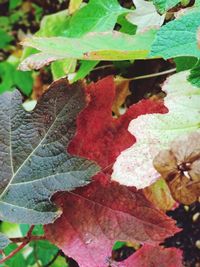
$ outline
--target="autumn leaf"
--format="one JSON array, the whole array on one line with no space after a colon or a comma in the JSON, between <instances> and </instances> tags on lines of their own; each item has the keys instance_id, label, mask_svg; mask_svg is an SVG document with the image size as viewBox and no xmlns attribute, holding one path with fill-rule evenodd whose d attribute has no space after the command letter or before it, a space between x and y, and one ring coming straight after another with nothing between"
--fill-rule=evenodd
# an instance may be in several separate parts
<instances>
[{"instance_id":1,"label":"autumn leaf","mask_svg":"<svg viewBox=\"0 0 200 267\"><path fill-rule=\"evenodd\" d=\"M130 81L128 80L121 79L120 77L116 77L115 79L115 83L116 89L115 98L112 106L112 110L115 114L115 115L119 117L120 115L120 109L123 104L124 104L126 99L131 93L129 90L129 85Z\"/></svg>"},{"instance_id":2,"label":"autumn leaf","mask_svg":"<svg viewBox=\"0 0 200 267\"><path fill-rule=\"evenodd\" d=\"M116 159L119 155L121 151L135 143L135 138L129 133L127 129L130 121L135 118L143 114L159 112L165 112L166 110L162 102L156 102L148 100L144 100L130 107L124 115L117 119L112 116L112 108L116 95L116 87L112 76L109 76L96 83L92 83L86 88L89 104L79 115L77 121L77 131L75 136L69 145L68 150L71 153L96 161L105 171L110 173L111 168Z\"/></svg>"},{"instance_id":3,"label":"autumn leaf","mask_svg":"<svg viewBox=\"0 0 200 267\"><path fill-rule=\"evenodd\" d=\"M165 150L160 152L155 158L153 162L156 169L162 176L167 182L171 191L172 195L174 199L184 204L189 205L196 201L200 195L200 132L194 132L187 135L179 137L172 142L169 150Z\"/></svg>"},{"instance_id":4,"label":"autumn leaf","mask_svg":"<svg viewBox=\"0 0 200 267\"><path fill-rule=\"evenodd\" d=\"M144 188L155 182L160 176L153 166L153 160L160 150L167 148L173 139L185 133L194 131L199 129L200 119L199 115L200 109L199 103L200 101L200 90L192 85L187 81L188 71L175 74L169 77L164 84L163 91L167 93L167 95L164 100L164 105L168 108L169 112L165 114L151 114L140 116L139 118L132 120L129 126L129 132L133 134L136 137L137 141L133 146L123 151L117 159L114 165L114 170L112 175L112 179L125 185L137 187L139 189Z\"/></svg>"},{"instance_id":5,"label":"autumn leaf","mask_svg":"<svg viewBox=\"0 0 200 267\"><path fill-rule=\"evenodd\" d=\"M63 79L52 84L49 89L38 102L36 108L31 112L26 112L22 106L22 95L16 90L11 93L6 93L0 96L0 158L0 219L17 223L42 224L51 222L57 218L61 213L49 199L55 192L63 190L71 190L75 188L89 183L89 178L96 173L98 169L95 164L87 160L77 157L69 155L66 151L66 146L73 137L76 127L76 116L83 108L85 104L85 97L83 87L81 83L77 83L69 87L67 80Z\"/></svg>"},{"instance_id":6,"label":"autumn leaf","mask_svg":"<svg viewBox=\"0 0 200 267\"><path fill-rule=\"evenodd\" d=\"M155 267L183 267L182 260L182 251L178 249L174 248L164 248L160 246L155 246L147 245L145 244L144 246L137 251L126 260L116 266L118 267ZM117 265L113 264L113 267Z\"/></svg>"},{"instance_id":7,"label":"autumn leaf","mask_svg":"<svg viewBox=\"0 0 200 267\"><path fill-rule=\"evenodd\" d=\"M167 185L163 178L156 181L156 182L149 186L143 189L143 191L147 199L157 207L162 210L165 211L170 210L174 207L176 203L173 198Z\"/></svg>"},{"instance_id":8,"label":"autumn leaf","mask_svg":"<svg viewBox=\"0 0 200 267\"><path fill-rule=\"evenodd\" d=\"M112 105L115 98L116 89L114 85L113 77L110 76L94 84L89 85L87 89L88 102L88 106L79 114L77 122L77 132L70 144L68 150L70 153L86 157L97 162L103 168L102 172L93 177L93 182L87 186L68 193L59 194L54 197L55 203L62 208L63 212L62 216L52 224L45 226L46 234L49 240L54 243L63 250L65 254L75 259L81 267L107 267L109 258L115 241L120 240L153 244L158 244L167 237L178 231L174 224L174 221L157 209L147 200L142 192L138 191L134 188L129 188L110 181L110 173L112 165L120 151L134 143L136 141L127 131L128 124L131 119L138 116L143 113L161 111L165 110L162 103L157 103L147 100L132 106L128 110L124 115L117 119L112 117Z\"/></svg>"},{"instance_id":9,"label":"autumn leaf","mask_svg":"<svg viewBox=\"0 0 200 267\"><path fill-rule=\"evenodd\" d=\"M56 222L45 227L46 231L46 235L48 239L62 249L65 254L73 258L79 263L81 267L94 267L99 266L103 267L108 265L106 263L111 254L112 247L117 240L154 244L158 244L163 241L166 237L174 234L177 230L172 220L159 210L155 209L153 205L145 199L144 195L133 188L124 187L114 182L110 183L105 174L100 174L95 177L93 184L69 193L58 195L56 199L56 204L62 208L63 214Z\"/></svg>"}]
</instances>

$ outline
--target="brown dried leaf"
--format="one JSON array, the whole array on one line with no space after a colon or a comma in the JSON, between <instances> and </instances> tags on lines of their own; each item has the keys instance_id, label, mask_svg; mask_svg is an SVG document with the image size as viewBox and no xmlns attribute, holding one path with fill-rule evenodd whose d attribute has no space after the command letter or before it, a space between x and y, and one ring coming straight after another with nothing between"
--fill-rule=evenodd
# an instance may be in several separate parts
<instances>
[{"instance_id":1,"label":"brown dried leaf","mask_svg":"<svg viewBox=\"0 0 200 267\"><path fill-rule=\"evenodd\" d=\"M200 195L200 132L198 131L187 135L179 137L172 142L169 150L162 151L155 157L154 162L154 166L166 181L169 187L171 192L174 199L181 203L188 205L196 201Z\"/></svg>"},{"instance_id":2,"label":"brown dried leaf","mask_svg":"<svg viewBox=\"0 0 200 267\"><path fill-rule=\"evenodd\" d=\"M130 81L119 78L116 78L115 81L116 89L116 93L112 108L112 110L115 114L115 115L119 117L120 115L120 108L124 103L128 95L129 96L131 94L129 90L129 82Z\"/></svg>"},{"instance_id":3,"label":"brown dried leaf","mask_svg":"<svg viewBox=\"0 0 200 267\"><path fill-rule=\"evenodd\" d=\"M155 206L164 211L170 210L175 204L175 202L166 183L164 179L160 179L148 187L146 187L143 191L147 199L155 205Z\"/></svg>"}]
</instances>

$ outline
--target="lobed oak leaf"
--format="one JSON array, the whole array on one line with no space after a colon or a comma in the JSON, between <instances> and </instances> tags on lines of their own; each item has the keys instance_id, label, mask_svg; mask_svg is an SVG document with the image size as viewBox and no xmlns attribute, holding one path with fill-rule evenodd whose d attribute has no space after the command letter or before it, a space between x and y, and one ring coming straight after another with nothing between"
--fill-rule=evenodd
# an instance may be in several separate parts
<instances>
[{"instance_id":1,"label":"lobed oak leaf","mask_svg":"<svg viewBox=\"0 0 200 267\"><path fill-rule=\"evenodd\" d=\"M81 267L107 267L109 259L115 241L120 240L153 244L158 244L167 237L178 231L173 220L157 209L146 199L142 191L138 191L134 188L128 188L110 180L110 173L111 167L116 158L123 149L135 142L134 137L126 130L131 119L147 112L166 111L162 103L157 103L147 100L139 103L129 108L127 112L118 119L112 117L112 105L115 98L115 89L113 77L108 77L94 84L93 83L87 87L88 105L79 115L77 121L77 132L70 144L68 150L70 153L83 156L96 161L104 169L104 173L102 172L93 177L93 182L89 185L71 192L61 194L57 194L54 198L55 203L61 207L63 211L62 216L52 224L45 225L46 237L60 248L69 256L75 259Z\"/></svg>"},{"instance_id":2,"label":"lobed oak leaf","mask_svg":"<svg viewBox=\"0 0 200 267\"><path fill-rule=\"evenodd\" d=\"M184 204L189 205L196 201L200 196L200 132L198 131L180 137L175 139L170 145L170 149L161 151L155 158L153 162L156 169L162 176L166 181L171 191L173 198L179 202Z\"/></svg>"},{"instance_id":3,"label":"lobed oak leaf","mask_svg":"<svg viewBox=\"0 0 200 267\"><path fill-rule=\"evenodd\" d=\"M71 190L89 183L89 178L99 170L95 164L85 159L71 155L66 152L66 146L72 138L76 129L76 117L81 110L85 105L85 96L82 84L78 83L70 86L64 78L51 85L49 89L41 98L33 111L29 112L25 111L22 106L22 96L17 90L0 95L0 171L0 220L9 221L18 223L41 224L49 223L56 219L61 213L49 199L55 192L63 190Z\"/></svg>"},{"instance_id":4,"label":"lobed oak leaf","mask_svg":"<svg viewBox=\"0 0 200 267\"><path fill-rule=\"evenodd\" d=\"M184 71L173 75L168 78L164 84L163 89L167 94L164 100L165 105L169 112L165 114L151 114L143 115L136 119L132 120L129 126L129 132L136 136L137 143L122 152L117 159L114 165L113 170L112 179L128 186L134 186L139 189L147 187L156 181L160 176L153 166L153 160L160 150L167 148L170 142L179 135L199 129L200 119L199 115L200 109L199 103L200 101L200 93L199 89L193 86L187 81L188 71Z\"/></svg>"},{"instance_id":5,"label":"lobed oak leaf","mask_svg":"<svg viewBox=\"0 0 200 267\"><path fill-rule=\"evenodd\" d=\"M113 265L113 267L117 266L118 267L170 267L183 267L182 258L182 251L178 249L174 248L164 248L160 246L155 246L147 245L145 244L144 246L137 251L131 256L126 260L122 262L117 265Z\"/></svg>"}]
</instances>

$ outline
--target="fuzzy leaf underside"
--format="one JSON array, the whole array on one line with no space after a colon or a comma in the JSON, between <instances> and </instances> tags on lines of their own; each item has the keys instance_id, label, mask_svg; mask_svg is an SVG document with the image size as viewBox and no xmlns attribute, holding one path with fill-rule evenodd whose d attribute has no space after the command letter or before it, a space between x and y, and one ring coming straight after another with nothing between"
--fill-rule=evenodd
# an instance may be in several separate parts
<instances>
[{"instance_id":1,"label":"fuzzy leaf underside","mask_svg":"<svg viewBox=\"0 0 200 267\"><path fill-rule=\"evenodd\" d=\"M75 133L76 125L76 117L85 105L85 98L83 89L81 84L77 83L70 87L64 78L52 85L39 101L35 109L31 112L26 112L22 107L22 97L19 91L9 92L0 96L0 167L0 220L9 221L18 223L41 224L49 223L55 220L60 214L55 205L51 203L50 198L57 191L71 190L77 187L89 183L89 179L98 169L96 165L89 161L81 158L69 155L66 151L67 145Z\"/></svg>"}]
</instances>

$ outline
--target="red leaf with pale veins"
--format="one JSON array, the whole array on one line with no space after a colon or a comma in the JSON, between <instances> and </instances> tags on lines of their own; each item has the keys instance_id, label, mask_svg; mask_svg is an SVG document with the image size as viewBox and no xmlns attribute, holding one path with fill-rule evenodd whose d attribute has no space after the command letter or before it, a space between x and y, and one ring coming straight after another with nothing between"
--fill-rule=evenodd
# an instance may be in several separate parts
<instances>
[{"instance_id":1,"label":"red leaf with pale veins","mask_svg":"<svg viewBox=\"0 0 200 267\"><path fill-rule=\"evenodd\" d=\"M122 262L117 265L114 264L113 267L115 266L120 267L183 267L182 260L182 251L178 249L174 248L163 248L160 246L154 246L146 245L146 244L126 260Z\"/></svg>"},{"instance_id":2,"label":"red leaf with pale veins","mask_svg":"<svg viewBox=\"0 0 200 267\"><path fill-rule=\"evenodd\" d=\"M142 193L134 189L119 185L118 183L106 181L105 174L100 174L95 177L95 181L87 187L81 188L69 193L62 194L57 196L56 204L63 209L63 214L54 224L46 226L46 233L48 238L62 249L66 254L75 259L79 263L81 267L101 267L106 266L106 260L111 254L112 247L116 240L121 240L133 242L138 242L154 244L159 243L166 237L176 232L176 228L173 221L163 213L155 209L151 203L147 201Z\"/></svg>"},{"instance_id":3,"label":"red leaf with pale veins","mask_svg":"<svg viewBox=\"0 0 200 267\"><path fill-rule=\"evenodd\" d=\"M129 188L110 181L110 169L93 177L93 182L87 187L81 188L69 193L61 193L54 197L55 201L63 210L62 216L54 223L45 227L47 238L59 247L69 256L75 259L81 267L107 267L112 248L116 240L137 241L144 243L157 244L167 237L178 231L174 224L174 221L158 210L146 199L141 191L137 191L133 188ZM111 167L116 158L120 152L134 143L135 139L127 130L129 122L141 114L156 112L165 112L166 110L162 103L158 103L147 100L139 103L133 106L122 116L118 119L113 119L111 110L115 94L115 88L112 76L98 82L87 87L88 101L88 106L80 113L77 123L77 132L68 149L70 153L85 157L96 161L102 168Z\"/></svg>"}]
</instances>

